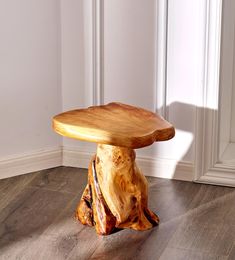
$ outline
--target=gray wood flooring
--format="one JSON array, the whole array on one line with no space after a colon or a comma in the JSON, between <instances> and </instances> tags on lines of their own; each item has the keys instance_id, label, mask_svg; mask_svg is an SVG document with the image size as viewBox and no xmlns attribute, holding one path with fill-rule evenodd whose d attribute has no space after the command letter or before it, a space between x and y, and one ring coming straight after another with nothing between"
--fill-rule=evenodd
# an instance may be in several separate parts
<instances>
[{"instance_id":1,"label":"gray wood flooring","mask_svg":"<svg viewBox=\"0 0 235 260\"><path fill-rule=\"evenodd\" d=\"M67 167L61 167L11 178L0 180L0 259L56 259L145 259L165 259L169 260L188 259L235 259L235 189L232 188L198 184L187 182L154 178L149 178L149 205L160 217L161 221L159 226L151 230L141 232L130 230L123 230L109 236L97 236L94 229L80 224L73 219L74 211L87 181L87 175L86 170Z\"/></svg>"}]
</instances>

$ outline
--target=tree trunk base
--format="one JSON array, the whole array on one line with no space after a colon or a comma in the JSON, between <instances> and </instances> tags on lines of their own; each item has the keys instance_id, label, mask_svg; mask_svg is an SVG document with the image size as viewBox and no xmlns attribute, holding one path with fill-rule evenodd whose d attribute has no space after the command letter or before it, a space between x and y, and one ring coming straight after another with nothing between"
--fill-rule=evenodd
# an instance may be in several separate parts
<instances>
[{"instance_id":1,"label":"tree trunk base","mask_svg":"<svg viewBox=\"0 0 235 260\"><path fill-rule=\"evenodd\" d=\"M151 228L159 223L159 219L158 216L148 209L148 186L146 178L142 174L136 165L135 160L135 151L129 148L113 146L109 145L99 144L97 148L97 153L91 160L88 171L88 183L84 191L80 202L77 208L75 217L84 225L95 226L97 233L101 235L107 235L111 233L116 229L129 228L137 230L146 230Z\"/></svg>"}]
</instances>

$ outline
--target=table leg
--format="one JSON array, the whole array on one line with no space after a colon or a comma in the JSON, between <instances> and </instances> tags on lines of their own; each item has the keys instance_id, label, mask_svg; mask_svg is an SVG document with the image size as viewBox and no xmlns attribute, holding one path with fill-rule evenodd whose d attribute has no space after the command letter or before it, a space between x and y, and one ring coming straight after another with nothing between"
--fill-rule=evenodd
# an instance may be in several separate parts
<instances>
[{"instance_id":1,"label":"table leg","mask_svg":"<svg viewBox=\"0 0 235 260\"><path fill-rule=\"evenodd\" d=\"M145 230L151 228L159 223L159 218L152 211L148 209L148 186L147 181L138 168L135 162L135 153L133 149L108 145L99 144L97 148L97 153L91 160L88 171L88 183L86 187L76 211L76 218L83 224L90 225L90 226L94 225L98 234L106 235L111 233L116 228L131 228L137 230Z\"/></svg>"}]
</instances>

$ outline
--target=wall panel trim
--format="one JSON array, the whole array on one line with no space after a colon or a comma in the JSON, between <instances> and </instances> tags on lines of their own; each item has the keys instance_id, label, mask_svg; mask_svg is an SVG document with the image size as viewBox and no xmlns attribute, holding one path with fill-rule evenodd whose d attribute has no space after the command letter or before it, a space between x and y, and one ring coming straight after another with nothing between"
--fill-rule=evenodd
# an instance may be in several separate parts
<instances>
[{"instance_id":1,"label":"wall panel trim","mask_svg":"<svg viewBox=\"0 0 235 260\"><path fill-rule=\"evenodd\" d=\"M166 78L167 68L167 50L168 10L168 0L157 0L156 3L156 44L155 51L156 49L155 65L156 67L154 93L155 91L154 105L154 111L165 117L166 117L166 109L167 81L166 83L167 77ZM99 105L104 103L104 0L92 0L92 66L93 84L92 93L93 105Z\"/></svg>"},{"instance_id":2,"label":"wall panel trim","mask_svg":"<svg viewBox=\"0 0 235 260\"><path fill-rule=\"evenodd\" d=\"M156 7L156 21L157 25L156 40L156 71L155 90L154 111L166 118L166 110L167 88L167 45L168 23L168 0L158 0Z\"/></svg>"},{"instance_id":3,"label":"wall panel trim","mask_svg":"<svg viewBox=\"0 0 235 260\"><path fill-rule=\"evenodd\" d=\"M201 99L197 108L196 119L196 124L195 161L195 168L194 181L196 182L221 185L230 186L235 186L235 170L222 165L219 161L219 154L218 150L219 144L219 108L220 64L221 25L222 7L223 0L207 0L205 39L205 49L204 53L205 57L204 80L203 88L201 91Z\"/></svg>"},{"instance_id":4,"label":"wall panel trim","mask_svg":"<svg viewBox=\"0 0 235 260\"><path fill-rule=\"evenodd\" d=\"M104 61L104 38L103 34L104 30L104 0L92 0L92 63L93 87L92 91L93 95L93 105L99 105L103 104L104 100L104 84L103 79L104 71L103 67Z\"/></svg>"}]
</instances>

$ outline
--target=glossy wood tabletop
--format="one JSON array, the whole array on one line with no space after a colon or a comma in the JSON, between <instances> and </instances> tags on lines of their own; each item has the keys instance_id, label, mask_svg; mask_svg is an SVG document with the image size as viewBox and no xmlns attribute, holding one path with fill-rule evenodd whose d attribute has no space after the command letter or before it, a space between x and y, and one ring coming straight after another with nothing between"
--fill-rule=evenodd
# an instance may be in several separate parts
<instances>
[{"instance_id":1,"label":"glossy wood tabletop","mask_svg":"<svg viewBox=\"0 0 235 260\"><path fill-rule=\"evenodd\" d=\"M61 113L53 118L53 127L56 132L64 136L81 140L118 146L128 147L133 149L147 146L156 141L162 141L171 139L175 133L174 127L168 122L158 115L147 110L120 103L110 103L106 105L90 107L86 109L79 109Z\"/></svg>"}]
</instances>

